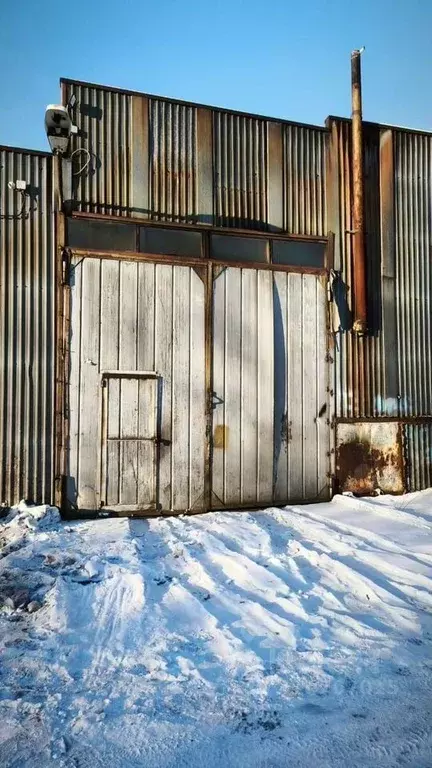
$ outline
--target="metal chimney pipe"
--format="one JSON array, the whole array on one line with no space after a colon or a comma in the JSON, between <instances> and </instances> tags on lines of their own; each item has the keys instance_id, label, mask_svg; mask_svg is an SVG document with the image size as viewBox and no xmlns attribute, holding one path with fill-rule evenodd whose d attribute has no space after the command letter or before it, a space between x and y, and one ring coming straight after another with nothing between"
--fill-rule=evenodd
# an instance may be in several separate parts
<instances>
[{"instance_id":1,"label":"metal chimney pipe","mask_svg":"<svg viewBox=\"0 0 432 768\"><path fill-rule=\"evenodd\" d=\"M353 331L359 334L364 334L367 329L366 273L365 253L364 218L364 186L363 153L362 101L361 84L361 64L360 59L363 49L353 51L351 55L352 97L352 166L353 188L353 234L354 306Z\"/></svg>"}]
</instances>

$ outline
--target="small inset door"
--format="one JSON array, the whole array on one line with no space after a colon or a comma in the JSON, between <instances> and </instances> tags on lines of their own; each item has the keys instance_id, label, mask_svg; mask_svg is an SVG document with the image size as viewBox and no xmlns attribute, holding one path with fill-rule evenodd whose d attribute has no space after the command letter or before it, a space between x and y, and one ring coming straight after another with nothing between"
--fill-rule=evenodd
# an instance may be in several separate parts
<instances>
[{"instance_id":1,"label":"small inset door","mask_svg":"<svg viewBox=\"0 0 432 768\"><path fill-rule=\"evenodd\" d=\"M158 435L158 375L153 372L131 372L114 371L102 373L102 404L101 483L100 506L108 511L123 513L130 513L157 509L157 485L156 478Z\"/></svg>"}]
</instances>

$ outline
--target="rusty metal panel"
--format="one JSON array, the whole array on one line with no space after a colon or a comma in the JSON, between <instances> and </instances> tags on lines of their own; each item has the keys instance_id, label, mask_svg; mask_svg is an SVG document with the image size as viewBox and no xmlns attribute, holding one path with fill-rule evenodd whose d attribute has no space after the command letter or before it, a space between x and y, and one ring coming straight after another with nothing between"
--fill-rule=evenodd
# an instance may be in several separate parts
<instances>
[{"instance_id":1,"label":"rusty metal panel","mask_svg":"<svg viewBox=\"0 0 432 768\"><path fill-rule=\"evenodd\" d=\"M52 168L52 156L29 151L0 148L0 349L1 359L0 382L0 503L11 505L25 498L37 503L53 503L54 356L55 323L54 319L55 295L55 234ZM8 182L26 180L28 193L23 197L17 192L8 188Z\"/></svg>"},{"instance_id":2,"label":"rusty metal panel","mask_svg":"<svg viewBox=\"0 0 432 768\"><path fill-rule=\"evenodd\" d=\"M326 132L317 128L284 124L283 128L284 218L283 229L292 234L301 234L321 236L327 236L326 189L326 156L327 136Z\"/></svg>"},{"instance_id":3,"label":"rusty metal panel","mask_svg":"<svg viewBox=\"0 0 432 768\"><path fill-rule=\"evenodd\" d=\"M266 230L268 223L268 199L267 186L268 176L267 137L267 124L265 120L224 112L215 111L213 115L214 167L214 200L215 224L219 226L261 230Z\"/></svg>"},{"instance_id":4,"label":"rusty metal panel","mask_svg":"<svg viewBox=\"0 0 432 768\"><path fill-rule=\"evenodd\" d=\"M113 259L75 258L72 263L69 403L70 425L67 482L67 500L70 508L96 510L106 505L127 512L145 511L154 499L156 510L183 511L204 507L205 395L205 341L204 284L193 268ZM149 474L151 446L138 446L139 438L152 436L152 426L148 420L154 406L152 390L141 382L157 377L157 465L154 480ZM103 406L103 381L110 372L108 414ZM118 436L102 452L103 438L107 435ZM128 449L119 448L120 438L131 438Z\"/></svg>"},{"instance_id":5,"label":"rusty metal panel","mask_svg":"<svg viewBox=\"0 0 432 768\"><path fill-rule=\"evenodd\" d=\"M432 236L432 136L402 131L394 131L395 169L396 257L396 269L398 337L397 351L399 380L400 410L401 415L411 416L432 415L432 269L431 258Z\"/></svg>"},{"instance_id":6,"label":"rusty metal panel","mask_svg":"<svg viewBox=\"0 0 432 768\"><path fill-rule=\"evenodd\" d=\"M403 428L404 432L404 443L405 463L406 491L417 491L432 487L432 423L430 422L415 424L405 424Z\"/></svg>"},{"instance_id":7,"label":"rusty metal panel","mask_svg":"<svg viewBox=\"0 0 432 768\"><path fill-rule=\"evenodd\" d=\"M156 99L149 99L149 105L150 187L150 204L151 218L155 220L194 223L196 219L197 205L197 110L191 107Z\"/></svg>"},{"instance_id":8,"label":"rusty metal panel","mask_svg":"<svg viewBox=\"0 0 432 768\"><path fill-rule=\"evenodd\" d=\"M404 489L403 475L402 428L398 422L371 422L339 423L337 429L337 474L340 490L347 491L360 495L367 495L379 490L386 493L402 493Z\"/></svg>"},{"instance_id":9,"label":"rusty metal panel","mask_svg":"<svg viewBox=\"0 0 432 768\"><path fill-rule=\"evenodd\" d=\"M72 191L75 208L80 211L122 216L131 215L132 203L132 181L134 176L131 164L132 148L132 95L116 91L64 81L63 86L63 103L67 104L73 93L77 101L71 111L73 122L78 126L78 134L72 137L71 148L76 153L73 158L72 171ZM80 172L88 158L89 164ZM137 113L135 108L133 114L137 121Z\"/></svg>"},{"instance_id":10,"label":"rusty metal panel","mask_svg":"<svg viewBox=\"0 0 432 768\"><path fill-rule=\"evenodd\" d=\"M230 267L219 273L214 283L213 350L213 436L212 507L225 507L328 498L330 491L329 483L331 430L326 319L326 289L318 276L261 271Z\"/></svg>"}]
</instances>

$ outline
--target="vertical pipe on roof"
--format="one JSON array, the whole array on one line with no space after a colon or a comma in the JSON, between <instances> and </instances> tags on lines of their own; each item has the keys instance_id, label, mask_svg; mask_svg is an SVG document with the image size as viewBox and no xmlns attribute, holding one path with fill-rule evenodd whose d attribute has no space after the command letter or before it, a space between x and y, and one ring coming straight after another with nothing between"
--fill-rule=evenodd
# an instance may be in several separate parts
<instances>
[{"instance_id":1,"label":"vertical pipe on roof","mask_svg":"<svg viewBox=\"0 0 432 768\"><path fill-rule=\"evenodd\" d=\"M351 55L352 93L352 147L353 181L353 222L354 270L354 308L353 329L356 333L364 334L367 328L366 295L365 249L364 238L364 185L363 152L362 107L361 82L361 66L360 61L361 51L355 50Z\"/></svg>"}]
</instances>

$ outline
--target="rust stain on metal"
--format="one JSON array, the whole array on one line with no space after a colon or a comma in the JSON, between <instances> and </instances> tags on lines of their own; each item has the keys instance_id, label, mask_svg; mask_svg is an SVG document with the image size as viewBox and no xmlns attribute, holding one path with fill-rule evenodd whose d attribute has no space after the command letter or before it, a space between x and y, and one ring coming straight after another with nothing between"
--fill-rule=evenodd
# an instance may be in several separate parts
<instances>
[{"instance_id":1,"label":"rust stain on metal","mask_svg":"<svg viewBox=\"0 0 432 768\"><path fill-rule=\"evenodd\" d=\"M348 491L360 495L367 495L379 490L390 493L403 493L403 464L401 430L400 425L396 423L376 423L342 424L338 426L338 442L337 475L340 491Z\"/></svg>"},{"instance_id":2,"label":"rust stain on metal","mask_svg":"<svg viewBox=\"0 0 432 768\"><path fill-rule=\"evenodd\" d=\"M219 449L226 450L228 446L229 429L226 425L223 424L215 426L213 438L213 447Z\"/></svg>"}]
</instances>

